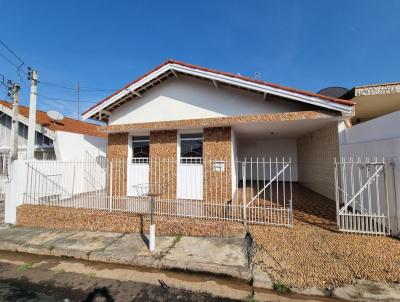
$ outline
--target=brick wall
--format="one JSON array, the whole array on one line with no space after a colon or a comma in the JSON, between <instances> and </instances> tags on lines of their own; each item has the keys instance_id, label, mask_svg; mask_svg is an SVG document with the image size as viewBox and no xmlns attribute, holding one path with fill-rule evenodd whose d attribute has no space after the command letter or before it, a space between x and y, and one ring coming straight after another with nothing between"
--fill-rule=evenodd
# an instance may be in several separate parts
<instances>
[{"instance_id":1,"label":"brick wall","mask_svg":"<svg viewBox=\"0 0 400 302\"><path fill-rule=\"evenodd\" d=\"M150 179L152 184L157 184L157 188L155 188L155 193L160 194L161 192L161 198L176 198L176 190L177 160L177 130L168 130L164 131L151 131L150 134Z\"/></svg>"},{"instance_id":2,"label":"brick wall","mask_svg":"<svg viewBox=\"0 0 400 302\"><path fill-rule=\"evenodd\" d=\"M108 232L131 233L148 233L149 223L149 217L144 215L139 215L121 212L98 211L92 210L68 208L33 205L22 205L17 208L17 226L48 228L74 230L101 231ZM156 229L157 235L184 236L239 237L244 237L245 231L243 224L231 222L212 221L184 218L164 217L156 216Z\"/></svg>"},{"instance_id":3,"label":"brick wall","mask_svg":"<svg viewBox=\"0 0 400 302\"><path fill-rule=\"evenodd\" d=\"M127 174L126 161L128 157L128 133L116 133L108 135L108 159L112 162L109 167L108 171L110 176L113 180L112 182L113 184L112 189L113 195L120 195L125 196L127 193Z\"/></svg>"},{"instance_id":4,"label":"brick wall","mask_svg":"<svg viewBox=\"0 0 400 302\"><path fill-rule=\"evenodd\" d=\"M203 135L203 156L205 160L204 165L204 199L209 202L228 203L226 202L232 199L232 192L231 171L232 167L230 162L232 154L231 135L231 127L218 127L214 128L205 128ZM225 161L223 172L214 171L213 166L215 160Z\"/></svg>"},{"instance_id":5,"label":"brick wall","mask_svg":"<svg viewBox=\"0 0 400 302\"><path fill-rule=\"evenodd\" d=\"M311 133L297 140L298 164L299 183L312 190L333 200L335 199L334 162L334 158L339 158L339 148L338 125L339 124L335 123Z\"/></svg>"},{"instance_id":6,"label":"brick wall","mask_svg":"<svg viewBox=\"0 0 400 302\"><path fill-rule=\"evenodd\" d=\"M114 133L108 135L108 158L111 159L124 159L126 160L128 156L128 133Z\"/></svg>"}]
</instances>

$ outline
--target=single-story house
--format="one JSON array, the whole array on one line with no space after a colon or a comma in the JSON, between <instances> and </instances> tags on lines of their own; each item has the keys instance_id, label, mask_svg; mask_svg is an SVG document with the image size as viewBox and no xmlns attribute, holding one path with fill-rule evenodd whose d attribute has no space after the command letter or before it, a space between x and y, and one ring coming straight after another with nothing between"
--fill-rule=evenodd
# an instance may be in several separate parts
<instances>
[{"instance_id":1,"label":"single-story house","mask_svg":"<svg viewBox=\"0 0 400 302\"><path fill-rule=\"evenodd\" d=\"M207 199L216 186L214 175L218 174L218 186L224 202L229 202L238 193L236 189L245 169L246 173L245 181L253 179L274 181L281 168L273 167L274 171L265 171L265 162L270 170L272 166L291 161L291 173L286 175L286 180L297 182L331 199L335 199L334 172L334 158L339 156L339 126L354 115L354 101L339 99L266 82L243 76L202 67L173 60L169 60L128 84L83 113L83 118L108 123L99 129L108 134L108 159L127 161L129 165L115 172L112 179L118 179L119 195L132 196L136 194L138 184L147 183L151 186L161 185L171 199L200 200ZM251 163L250 168L240 169L239 163ZM264 192L257 189L255 198ZM260 163L264 168L257 167L255 163ZM207 170L208 160L212 168ZM149 167L149 161L156 164ZM112 194L117 194L115 187Z\"/></svg>"}]
</instances>

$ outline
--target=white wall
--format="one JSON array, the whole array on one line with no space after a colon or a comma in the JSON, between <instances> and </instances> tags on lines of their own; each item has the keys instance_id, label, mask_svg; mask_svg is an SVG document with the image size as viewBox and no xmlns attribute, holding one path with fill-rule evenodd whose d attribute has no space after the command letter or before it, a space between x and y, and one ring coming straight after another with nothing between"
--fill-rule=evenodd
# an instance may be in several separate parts
<instances>
[{"instance_id":1,"label":"white wall","mask_svg":"<svg viewBox=\"0 0 400 302\"><path fill-rule=\"evenodd\" d=\"M178 78L176 79L170 79L164 83L146 93L142 98L138 98L123 105L114 111L110 117L109 124L112 125L134 123L164 121L205 118L210 118L232 116L305 110L310 107L303 103L297 103L288 101L284 101L280 99L264 100L262 95L258 95L237 89L225 87L216 88L212 83L199 80Z\"/></svg>"},{"instance_id":2,"label":"white wall","mask_svg":"<svg viewBox=\"0 0 400 302\"><path fill-rule=\"evenodd\" d=\"M12 163L10 177L6 184L5 213L5 223L16 224L16 208L23 203L25 194L29 194L26 198L27 202L34 204L44 203L49 197L58 196L52 200L53 205L65 206L68 207L74 206L86 207L91 206L82 198L72 199L72 197L89 192L102 192L106 187L106 167L100 162L85 162L51 161L35 160L31 161L17 160Z\"/></svg>"},{"instance_id":3,"label":"white wall","mask_svg":"<svg viewBox=\"0 0 400 302\"><path fill-rule=\"evenodd\" d=\"M98 155L103 153L107 146L107 139L103 138L86 135L75 133L60 131L55 131L56 138L54 142L54 147L56 155L57 160L78 160L76 159L85 160L88 152L93 157L99 156Z\"/></svg>"},{"instance_id":4,"label":"white wall","mask_svg":"<svg viewBox=\"0 0 400 302\"><path fill-rule=\"evenodd\" d=\"M237 148L238 148L237 144L237 140L236 135L233 129L231 129L231 148L232 152L231 157L231 166L232 186L232 198L234 197L235 191L237 185L238 179L238 172L237 165L236 161L238 156L238 152Z\"/></svg>"},{"instance_id":5,"label":"white wall","mask_svg":"<svg viewBox=\"0 0 400 302\"><path fill-rule=\"evenodd\" d=\"M24 193L26 186L27 176L26 178L27 171L27 167L25 161L19 160L15 160L11 165L11 169L9 178L6 183L5 210L5 223L14 224L16 223L16 208L23 203Z\"/></svg>"},{"instance_id":6,"label":"white wall","mask_svg":"<svg viewBox=\"0 0 400 302\"><path fill-rule=\"evenodd\" d=\"M400 111L399 111L347 128L342 125L339 127L340 135L340 155L343 157L359 157L363 158L368 157L372 158L377 157L380 159L385 158L394 164L394 170L387 173L394 173L394 177L389 177L388 185L389 193L389 202L391 206L391 215L392 226L397 226L394 232L400 232Z\"/></svg>"},{"instance_id":7,"label":"white wall","mask_svg":"<svg viewBox=\"0 0 400 302\"><path fill-rule=\"evenodd\" d=\"M375 141L400 138L400 111L397 111L366 122L358 124L347 129L343 128L341 129L345 132L341 132L340 141L341 144L347 144L364 143L370 141Z\"/></svg>"},{"instance_id":8,"label":"white wall","mask_svg":"<svg viewBox=\"0 0 400 302\"><path fill-rule=\"evenodd\" d=\"M293 164L292 167L292 181L298 181L297 156L297 148L296 139L269 139L267 140L238 141L238 156L241 161L246 157L247 160L250 160L251 156L255 161L258 156L258 161L262 161L264 156L265 161L269 161L269 156L274 160L279 159L277 160L282 160L283 156L287 160L291 159ZM286 178L289 174L285 174ZM269 177L269 170L267 175Z\"/></svg>"}]
</instances>

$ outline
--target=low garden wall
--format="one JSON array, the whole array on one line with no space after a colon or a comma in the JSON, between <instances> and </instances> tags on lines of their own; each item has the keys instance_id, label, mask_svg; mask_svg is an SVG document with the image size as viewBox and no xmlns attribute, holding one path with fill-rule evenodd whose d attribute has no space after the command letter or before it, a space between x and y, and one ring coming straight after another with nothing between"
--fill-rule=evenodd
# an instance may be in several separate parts
<instances>
[{"instance_id":1,"label":"low garden wall","mask_svg":"<svg viewBox=\"0 0 400 302\"><path fill-rule=\"evenodd\" d=\"M150 219L148 215L143 215L128 213L81 209L26 204L17 207L16 222L17 226L59 229L97 231L127 233L148 233ZM234 222L218 221L184 218L155 216L157 235L185 236L234 237L244 237L245 231L243 224Z\"/></svg>"}]
</instances>

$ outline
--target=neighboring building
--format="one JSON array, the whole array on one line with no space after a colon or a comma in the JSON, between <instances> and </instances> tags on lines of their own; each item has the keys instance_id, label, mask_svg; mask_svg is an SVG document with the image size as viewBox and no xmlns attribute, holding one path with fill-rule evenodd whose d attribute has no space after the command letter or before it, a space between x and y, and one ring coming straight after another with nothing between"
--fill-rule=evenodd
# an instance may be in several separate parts
<instances>
[{"instance_id":1,"label":"neighboring building","mask_svg":"<svg viewBox=\"0 0 400 302\"><path fill-rule=\"evenodd\" d=\"M122 159L133 163L127 169L120 169L118 179L128 182L126 188L126 195L135 194L129 190L136 183L129 183L136 169L141 169L142 183L153 182L166 182L173 198L184 199L203 199L214 185L210 181L213 174L204 175L202 164L208 159L214 160L212 173L219 172L228 197L237 194L234 189L239 177L238 168L229 164L237 158L291 158L293 163L292 179L313 190L332 199L335 199L334 173L333 162L335 157L339 157L339 144L338 127L340 123L354 116L353 102L273 84L237 75L170 60L135 80L83 113L84 118L106 122L107 126L100 127L104 132L108 133L108 159ZM168 181L152 179L151 168L142 169L149 161L161 158L172 159L174 167ZM186 196L185 187L199 186L200 191L191 196Z\"/></svg>"},{"instance_id":2,"label":"neighboring building","mask_svg":"<svg viewBox=\"0 0 400 302\"><path fill-rule=\"evenodd\" d=\"M366 121L400 110L400 82L395 83L376 84L357 86L353 88L341 98L352 100L356 103L355 115L352 119L353 124L357 124Z\"/></svg>"},{"instance_id":3,"label":"neighboring building","mask_svg":"<svg viewBox=\"0 0 400 302\"><path fill-rule=\"evenodd\" d=\"M50 120L46 113L38 110L36 117L35 159L56 159L60 160L83 159L87 152L94 156L98 155L100 151L105 149L107 145L107 136L97 130L98 125L81 121L66 117L60 121L54 121ZM12 104L8 102L0 100L0 154L7 154L10 149L11 128L12 116ZM29 107L19 106L18 149L19 157L23 159L26 155L28 128Z\"/></svg>"},{"instance_id":4,"label":"neighboring building","mask_svg":"<svg viewBox=\"0 0 400 302\"><path fill-rule=\"evenodd\" d=\"M355 87L343 96L356 103L355 108L355 115L348 127L343 127L340 131L340 155L348 160L351 158L355 161L368 161L372 163L385 161L388 164L380 177L385 181L386 191L389 207L389 214L392 230L395 234L400 232L400 120L400 83L391 83L387 84L375 84ZM381 198L381 204L385 203L385 199ZM351 178L347 178L349 183Z\"/></svg>"}]
</instances>

